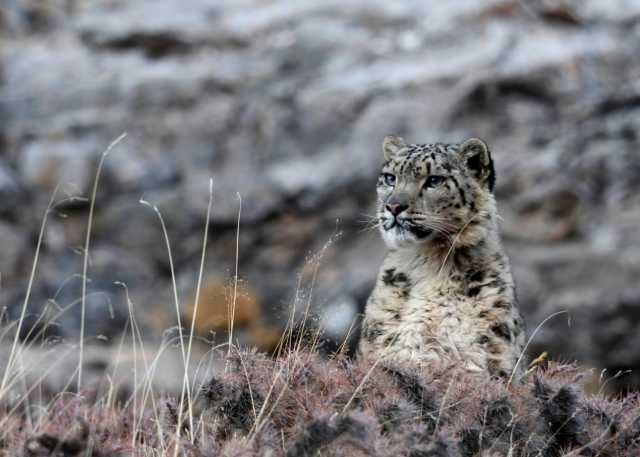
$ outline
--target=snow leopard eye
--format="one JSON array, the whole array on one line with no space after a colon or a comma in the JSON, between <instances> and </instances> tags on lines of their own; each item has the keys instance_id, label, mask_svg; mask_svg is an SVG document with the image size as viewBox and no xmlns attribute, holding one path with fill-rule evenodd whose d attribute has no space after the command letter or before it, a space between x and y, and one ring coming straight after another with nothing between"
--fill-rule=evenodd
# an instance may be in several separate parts
<instances>
[{"instance_id":1,"label":"snow leopard eye","mask_svg":"<svg viewBox=\"0 0 640 457\"><path fill-rule=\"evenodd\" d=\"M436 175L432 175L434 176L429 176L424 185L425 188L431 188L436 187L443 183L445 181L445 177Z\"/></svg>"},{"instance_id":2,"label":"snow leopard eye","mask_svg":"<svg viewBox=\"0 0 640 457\"><path fill-rule=\"evenodd\" d=\"M388 173L384 173L383 175L383 179L385 184L392 187L395 185L396 181L396 177L392 174Z\"/></svg>"}]
</instances>

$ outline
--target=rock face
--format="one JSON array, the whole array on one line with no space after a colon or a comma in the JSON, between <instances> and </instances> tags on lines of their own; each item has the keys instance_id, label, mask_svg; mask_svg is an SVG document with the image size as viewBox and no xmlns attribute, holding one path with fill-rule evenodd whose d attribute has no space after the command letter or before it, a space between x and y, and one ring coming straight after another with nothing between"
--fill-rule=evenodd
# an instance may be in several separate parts
<instances>
[{"instance_id":1,"label":"rock face","mask_svg":"<svg viewBox=\"0 0 640 457\"><path fill-rule=\"evenodd\" d=\"M154 210L138 202L141 197L158 206L167 225L180 300L185 310L195 290L208 197L209 178L213 178L213 202L205 276L223 282L234 275L237 255L239 275L258 294L264 320L284 326L293 302L301 315L308 302L315 313L332 310L320 319L338 341L366 299L384 249L375 232L365 230L373 210L375 177L381 161L380 141L386 133L400 134L411 141L458 141L476 135L492 145L498 173L497 195L504 220L503 231L519 286L520 301L531 331L554 312L568 311L547 321L533 339L531 350L613 369L640 366L636 343L639 320L640 225L640 96L637 79L640 68L640 1L529 2L464 0L450 3L365 1L171 1L47 2L46 8L25 0L10 0L0 15L0 244L3 250L1 300L11 319L19 315L34 255L35 239L53 189L59 184L54 211L50 211L28 312L34 322L43 311L59 324L49 329L66 337L79 329L82 255L89 206L87 200L102 150L124 130L129 136L107 157L98 192L90 253L87 335L114 336L129 318L124 282L140 322L152 330L175 324L169 259L159 220ZM240 231L235 230L241 202Z\"/></svg>"}]
</instances>

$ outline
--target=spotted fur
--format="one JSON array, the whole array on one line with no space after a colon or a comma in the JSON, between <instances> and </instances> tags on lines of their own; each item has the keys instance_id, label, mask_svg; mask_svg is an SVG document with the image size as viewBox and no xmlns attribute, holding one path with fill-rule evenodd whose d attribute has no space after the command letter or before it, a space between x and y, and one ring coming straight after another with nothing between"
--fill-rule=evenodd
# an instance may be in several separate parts
<instances>
[{"instance_id":1,"label":"spotted fur","mask_svg":"<svg viewBox=\"0 0 640 457\"><path fill-rule=\"evenodd\" d=\"M509 263L498 237L496 204L492 193L495 182L495 172L488 146L480 140L472 139L460 144L407 144L401 138L390 136L383 143L385 161L377 185L378 207L378 224L383 238L389 249L379 273L378 280L367 303L359 351L361 356L379 358L389 361L413 361L419 363L442 359L461 360L469 369L505 378L525 366L522 362L515 367L525 344L524 324L519 312Z\"/></svg>"}]
</instances>

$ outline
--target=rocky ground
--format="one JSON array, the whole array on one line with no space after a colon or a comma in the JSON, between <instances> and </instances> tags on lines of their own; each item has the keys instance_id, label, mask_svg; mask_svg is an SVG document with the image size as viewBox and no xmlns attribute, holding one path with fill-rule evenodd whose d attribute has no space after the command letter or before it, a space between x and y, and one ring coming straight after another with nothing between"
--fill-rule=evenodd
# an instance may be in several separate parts
<instances>
[{"instance_id":1,"label":"rocky ground","mask_svg":"<svg viewBox=\"0 0 640 457\"><path fill-rule=\"evenodd\" d=\"M243 198L238 257L241 293L259 324L248 324L247 339L269 348L276 330L284 326L291 304L306 305L318 262L320 266L310 302L331 337L341 339L368 295L383 248L376 234L365 230L372 206L382 136L392 132L413 141L459 141L473 135L484 138L492 147L498 173L497 194L503 218L503 233L518 283L520 301L531 330L556 311L568 311L546 323L535 338L531 353L547 350L554 356L614 370L639 366L640 301L640 155L638 151L640 118L640 0L553 1L465 0L456 2L271 0L205 1L157 1L7 0L0 11L0 232L3 318L19 316L44 210L57 183L61 183L55 210L50 213L29 307L29 325L43 310L57 322L43 330L52 336L74 336L79 329L82 255L89 203L69 196L88 196L97 162L107 145L125 130L129 134L107 158L98 192L91 250L87 335L114 336L122 330L129 314L122 282L126 283L139 320L148 332L175 325L168 258L157 214L138 200L142 198L160 206L170 235L180 298L186 304L195 291L208 196L209 177L213 178L214 197L205 279L216 292L235 273L238 194Z\"/></svg>"}]
</instances>

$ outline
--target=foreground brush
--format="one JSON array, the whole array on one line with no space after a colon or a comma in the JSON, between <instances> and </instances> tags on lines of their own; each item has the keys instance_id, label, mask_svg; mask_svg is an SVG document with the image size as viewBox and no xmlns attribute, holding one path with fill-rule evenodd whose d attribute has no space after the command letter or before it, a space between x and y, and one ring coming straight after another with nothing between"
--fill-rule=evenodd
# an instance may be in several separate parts
<instances>
[{"instance_id":1,"label":"foreground brush","mask_svg":"<svg viewBox=\"0 0 640 457\"><path fill-rule=\"evenodd\" d=\"M291 351L276 360L251 351L231 353L224 368L211 375L199 389L192 409L192 421L187 419L189 407L180 412L178 398L164 397L114 406L98 401L90 402L79 395L59 396L45 409L27 411L26 406L9 411L7 404L0 416L3 425L0 456L204 456L217 455L240 456L380 455L399 456L563 456L567 455L636 456L640 453L640 401L636 395L622 400L609 400L598 394L588 396L583 393L584 374L574 366L549 363L531 373L516 387L508 387L500 381L470 373L463 366L435 364L420 371L409 367L385 368L363 360L352 361L342 356L327 360L313 352Z\"/></svg>"}]
</instances>

